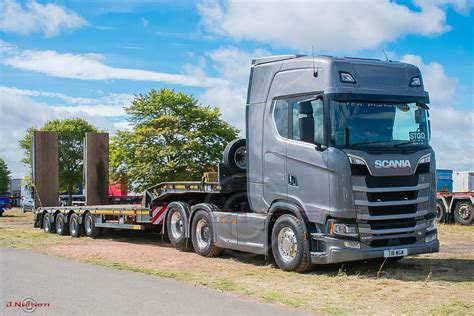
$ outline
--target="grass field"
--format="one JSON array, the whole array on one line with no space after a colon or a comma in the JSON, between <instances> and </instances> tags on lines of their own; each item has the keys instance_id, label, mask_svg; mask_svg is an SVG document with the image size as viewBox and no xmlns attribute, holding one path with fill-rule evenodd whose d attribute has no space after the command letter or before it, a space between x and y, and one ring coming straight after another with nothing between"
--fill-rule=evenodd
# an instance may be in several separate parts
<instances>
[{"instance_id":1,"label":"grass field","mask_svg":"<svg viewBox=\"0 0 474 316\"><path fill-rule=\"evenodd\" d=\"M0 246L30 249L44 253L90 263L183 281L228 292L266 302L271 302L312 311L319 314L347 315L351 314L464 315L474 315L474 226L440 225L441 253L410 257L390 266L381 267L377 262L342 264L316 267L311 273L303 274L284 272L265 262L264 257L232 252L213 259L200 257L191 250L177 250L161 240L161 236L152 233L127 231L110 231L97 240L84 237L79 239L53 234L46 234L42 230L33 228L31 213L24 214L18 211L7 211L0 220Z\"/></svg>"}]
</instances>

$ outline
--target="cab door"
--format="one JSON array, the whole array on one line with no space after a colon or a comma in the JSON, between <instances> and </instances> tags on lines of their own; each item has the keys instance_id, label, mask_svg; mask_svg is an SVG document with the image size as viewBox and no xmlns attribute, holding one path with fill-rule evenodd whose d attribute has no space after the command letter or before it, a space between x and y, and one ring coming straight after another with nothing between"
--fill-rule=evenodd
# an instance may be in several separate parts
<instances>
[{"instance_id":1,"label":"cab door","mask_svg":"<svg viewBox=\"0 0 474 316\"><path fill-rule=\"evenodd\" d=\"M304 210L309 218L317 218L324 211L329 211L330 205L328 154L326 148L326 137L324 100L321 96L310 97L306 96L293 99L291 101L289 114L290 118L289 138L287 144L287 176L288 200L299 204Z\"/></svg>"},{"instance_id":2,"label":"cab door","mask_svg":"<svg viewBox=\"0 0 474 316\"><path fill-rule=\"evenodd\" d=\"M288 116L289 112L289 104L287 99L277 99L268 103L265 110L265 115L263 137L263 176L264 187L263 192L265 203L269 206L274 201L280 199L286 199L287 194L286 165L287 148L288 126L289 120Z\"/></svg>"}]
</instances>

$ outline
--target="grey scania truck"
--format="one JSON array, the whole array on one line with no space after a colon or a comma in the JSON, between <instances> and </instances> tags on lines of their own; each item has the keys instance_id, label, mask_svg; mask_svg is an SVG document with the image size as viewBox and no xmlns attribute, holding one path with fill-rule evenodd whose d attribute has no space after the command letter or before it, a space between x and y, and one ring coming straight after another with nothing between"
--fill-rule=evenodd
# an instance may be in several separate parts
<instances>
[{"instance_id":1,"label":"grey scania truck","mask_svg":"<svg viewBox=\"0 0 474 316\"><path fill-rule=\"evenodd\" d=\"M145 190L142 206L93 206L37 208L35 223L46 231L78 237L82 234L97 238L103 227L129 229L154 229L168 236L175 248L191 245L198 254L209 257L217 256L223 248L273 257L278 267L285 270L304 272L314 265L383 258L399 259L409 255L438 252L439 244L435 222L436 195L435 176L435 155L430 145L429 96L424 90L422 77L418 68L406 63L368 59L285 55L257 59L252 62L246 106L246 138L229 143L214 179L208 175L201 181L161 183Z\"/></svg>"}]
</instances>

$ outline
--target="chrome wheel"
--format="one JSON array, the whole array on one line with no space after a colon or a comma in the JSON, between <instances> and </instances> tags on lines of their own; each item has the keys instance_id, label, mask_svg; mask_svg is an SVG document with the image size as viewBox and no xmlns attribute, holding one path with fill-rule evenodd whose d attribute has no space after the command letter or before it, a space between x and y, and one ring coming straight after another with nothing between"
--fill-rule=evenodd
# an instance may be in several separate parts
<instances>
[{"instance_id":1,"label":"chrome wheel","mask_svg":"<svg viewBox=\"0 0 474 316\"><path fill-rule=\"evenodd\" d=\"M234 155L234 159L235 163L238 167L242 169L246 169L247 163L247 156L246 147L241 147L237 149Z\"/></svg>"},{"instance_id":2,"label":"chrome wheel","mask_svg":"<svg viewBox=\"0 0 474 316\"><path fill-rule=\"evenodd\" d=\"M459 208L458 210L458 214L460 218L464 220L468 220L470 218L471 214L471 207L467 204L462 204Z\"/></svg>"},{"instance_id":3,"label":"chrome wheel","mask_svg":"<svg viewBox=\"0 0 474 316\"><path fill-rule=\"evenodd\" d=\"M284 261L289 262L293 261L296 257L298 248L298 244L295 232L289 227L285 227L280 230L278 237L278 250L281 257Z\"/></svg>"},{"instance_id":4,"label":"chrome wheel","mask_svg":"<svg viewBox=\"0 0 474 316\"><path fill-rule=\"evenodd\" d=\"M199 248L204 249L209 246L211 238L210 233L210 228L208 222L203 218L201 218L198 222L196 226L196 238Z\"/></svg>"},{"instance_id":5,"label":"chrome wheel","mask_svg":"<svg viewBox=\"0 0 474 316\"><path fill-rule=\"evenodd\" d=\"M170 218L171 224L171 233L173 237L177 240L181 238L183 233L183 220L181 215L179 211L175 211L171 216L171 220Z\"/></svg>"}]
</instances>

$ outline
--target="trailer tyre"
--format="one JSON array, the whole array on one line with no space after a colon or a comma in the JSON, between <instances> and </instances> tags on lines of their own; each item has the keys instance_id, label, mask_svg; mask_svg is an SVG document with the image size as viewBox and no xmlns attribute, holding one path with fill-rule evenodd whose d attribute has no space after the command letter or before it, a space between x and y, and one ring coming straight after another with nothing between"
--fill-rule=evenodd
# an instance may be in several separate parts
<instances>
[{"instance_id":1,"label":"trailer tyre","mask_svg":"<svg viewBox=\"0 0 474 316\"><path fill-rule=\"evenodd\" d=\"M460 201L456 203L456 205L454 213L454 218L456 223L463 225L469 225L473 223L474 215L474 213L473 206L471 202L466 200L467 201Z\"/></svg>"},{"instance_id":2,"label":"trailer tyre","mask_svg":"<svg viewBox=\"0 0 474 316\"><path fill-rule=\"evenodd\" d=\"M52 225L53 220L52 219L52 215L48 213L45 213L43 217L43 226L44 232L49 233L54 233L55 230L53 224Z\"/></svg>"},{"instance_id":3,"label":"trailer tyre","mask_svg":"<svg viewBox=\"0 0 474 316\"><path fill-rule=\"evenodd\" d=\"M225 168L232 174L238 174L246 172L247 164L247 160L246 139L238 139L229 143L226 147L224 151L224 155L223 159Z\"/></svg>"},{"instance_id":4,"label":"trailer tyre","mask_svg":"<svg viewBox=\"0 0 474 316\"><path fill-rule=\"evenodd\" d=\"M177 248L183 248L186 243L185 233L186 229L186 223L185 221L186 217L185 210L181 207L176 205L171 207L168 212L167 221L167 229L168 237L173 246Z\"/></svg>"},{"instance_id":5,"label":"trailer tyre","mask_svg":"<svg viewBox=\"0 0 474 316\"><path fill-rule=\"evenodd\" d=\"M56 231L58 235L68 235L68 226L66 222L66 217L65 215L60 213L60 214L57 215L55 224L56 228Z\"/></svg>"},{"instance_id":6,"label":"trailer tyre","mask_svg":"<svg viewBox=\"0 0 474 316\"><path fill-rule=\"evenodd\" d=\"M446 209L443 202L438 200L436 204L436 218L439 223L444 223L446 220Z\"/></svg>"},{"instance_id":7,"label":"trailer tyre","mask_svg":"<svg viewBox=\"0 0 474 316\"><path fill-rule=\"evenodd\" d=\"M284 214L277 219L272 230L272 250L275 261L279 268L286 271L290 271L305 272L311 269L312 265L310 257L308 241L304 238L305 232L304 223L293 215L288 214Z\"/></svg>"},{"instance_id":8,"label":"trailer tyre","mask_svg":"<svg viewBox=\"0 0 474 316\"><path fill-rule=\"evenodd\" d=\"M84 221L84 227L85 235L92 238L96 238L100 236L102 231L102 227L96 227L95 222L95 217L91 213L87 213L85 216Z\"/></svg>"},{"instance_id":9,"label":"trailer tyre","mask_svg":"<svg viewBox=\"0 0 474 316\"><path fill-rule=\"evenodd\" d=\"M79 222L79 215L75 213L74 213L70 216L69 223L69 231L71 236L75 238L77 238L81 236L83 232L83 224L82 226Z\"/></svg>"},{"instance_id":10,"label":"trailer tyre","mask_svg":"<svg viewBox=\"0 0 474 316\"><path fill-rule=\"evenodd\" d=\"M222 250L216 246L213 237L213 229L211 217L209 213L205 211L199 210L194 217L192 221L191 231L192 237L192 242L195 252L202 256L207 257L215 257L219 255Z\"/></svg>"}]
</instances>

